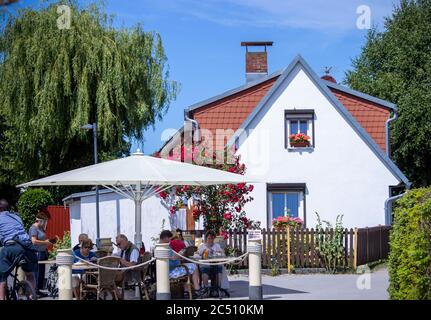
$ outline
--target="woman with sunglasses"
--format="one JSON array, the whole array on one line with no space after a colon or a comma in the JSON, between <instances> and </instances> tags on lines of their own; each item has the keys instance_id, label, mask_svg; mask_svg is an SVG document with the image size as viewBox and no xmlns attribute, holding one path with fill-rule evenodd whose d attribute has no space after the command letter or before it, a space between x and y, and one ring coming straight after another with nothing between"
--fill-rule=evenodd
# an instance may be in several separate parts
<instances>
[{"instance_id":1,"label":"woman with sunglasses","mask_svg":"<svg viewBox=\"0 0 431 320\"><path fill-rule=\"evenodd\" d=\"M74 256L75 256L74 263L78 263L82 259L88 261L96 261L97 259L95 253L91 250L94 246L91 239L87 239L82 242L81 247L73 252ZM80 300L80 284L82 280L81 277L85 270L72 270L73 277L72 278L72 286L73 292L76 298Z\"/></svg>"}]
</instances>

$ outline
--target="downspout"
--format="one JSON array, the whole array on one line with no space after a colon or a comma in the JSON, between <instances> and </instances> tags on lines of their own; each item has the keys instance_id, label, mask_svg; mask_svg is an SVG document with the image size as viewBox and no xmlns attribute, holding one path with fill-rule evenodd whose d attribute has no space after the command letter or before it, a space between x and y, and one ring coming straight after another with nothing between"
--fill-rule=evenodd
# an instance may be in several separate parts
<instances>
[{"instance_id":1,"label":"downspout","mask_svg":"<svg viewBox=\"0 0 431 320\"><path fill-rule=\"evenodd\" d=\"M192 124L192 130L194 125L196 129L195 128L194 136L194 140L196 143L200 142L201 138L200 132L200 128L199 124L196 120L192 119L188 116L188 110L185 110L184 113L184 120L186 121L190 121Z\"/></svg>"},{"instance_id":2,"label":"downspout","mask_svg":"<svg viewBox=\"0 0 431 320\"><path fill-rule=\"evenodd\" d=\"M393 202L394 202L404 196L407 192L394 196L390 197L385 200L385 206L384 204L385 212L385 224L387 225L391 225L392 223L392 208ZM386 141L386 153L389 158L391 158L390 145L390 132L389 127L391 122L395 121L398 117L398 114L396 109L394 107L393 112L393 116L387 120L386 121L385 125ZM407 190L409 190L411 186L410 182L405 185L406 189Z\"/></svg>"},{"instance_id":3,"label":"downspout","mask_svg":"<svg viewBox=\"0 0 431 320\"><path fill-rule=\"evenodd\" d=\"M399 199L404 196L407 192L404 192L404 193L394 196L390 197L385 200L385 225L391 225L392 223L392 206L393 202Z\"/></svg>"},{"instance_id":4,"label":"downspout","mask_svg":"<svg viewBox=\"0 0 431 320\"><path fill-rule=\"evenodd\" d=\"M390 132L389 127L390 123L394 121L398 118L398 114L396 109L393 109L393 116L387 120L386 121L385 125L386 141L386 153L389 158L391 158L390 151Z\"/></svg>"}]
</instances>

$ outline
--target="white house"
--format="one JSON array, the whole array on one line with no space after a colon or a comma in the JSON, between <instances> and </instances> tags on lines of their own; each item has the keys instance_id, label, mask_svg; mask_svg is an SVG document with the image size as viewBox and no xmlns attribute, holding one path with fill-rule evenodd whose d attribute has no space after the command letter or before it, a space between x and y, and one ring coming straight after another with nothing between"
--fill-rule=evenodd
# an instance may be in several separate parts
<instances>
[{"instance_id":1,"label":"white house","mask_svg":"<svg viewBox=\"0 0 431 320\"><path fill-rule=\"evenodd\" d=\"M245 207L248 217L261 221L263 227L270 227L273 217L288 214L302 218L308 228L316 225L316 212L325 220L334 222L338 214L344 214L344 227L363 227L391 223L391 214L384 206L390 204L392 192L397 189L410 187L410 182L390 159L389 135L388 124L396 119L396 106L389 102L358 92L337 84L331 76L318 77L302 57L298 56L283 70L267 75L267 55L265 47L265 52L246 51L246 84L191 106L185 111L185 126L162 147L161 152L167 154L183 143L183 138L193 131L193 142L210 141L217 150L232 145L247 167L247 172L265 182L256 184L252 195L255 199ZM121 231L133 235L133 203L110 193L101 194L101 212L109 217L109 226L102 226L112 234ZM75 196L71 205L72 237L81 232L94 233L94 195ZM168 209L157 196L146 201L143 206L143 233L146 240L160 230L161 220L169 221ZM310 146L296 147L289 141L289 134L303 133L310 136ZM272 43L243 43L247 46L266 46ZM93 206L91 215L86 213L88 206ZM121 211L121 218L116 212Z\"/></svg>"}]
</instances>

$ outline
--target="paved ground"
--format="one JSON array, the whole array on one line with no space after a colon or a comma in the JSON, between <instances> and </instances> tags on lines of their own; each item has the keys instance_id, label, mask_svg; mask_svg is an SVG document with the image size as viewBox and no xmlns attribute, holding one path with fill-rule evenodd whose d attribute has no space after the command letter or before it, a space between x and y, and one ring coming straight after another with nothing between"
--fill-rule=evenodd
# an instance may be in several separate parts
<instances>
[{"instance_id":1,"label":"paved ground","mask_svg":"<svg viewBox=\"0 0 431 320\"><path fill-rule=\"evenodd\" d=\"M264 299L287 300L310 300L314 299L337 300L361 300L365 299L376 300L384 300L388 299L388 274L387 269L382 269L365 275L347 274L330 275L326 274L290 275L282 275L274 277L264 275L262 278ZM229 277L231 287L229 291L232 299L248 299L248 276L242 275ZM359 281L359 288L357 284Z\"/></svg>"},{"instance_id":2,"label":"paved ground","mask_svg":"<svg viewBox=\"0 0 431 320\"><path fill-rule=\"evenodd\" d=\"M262 275L264 299L283 300L384 300L388 299L388 273L386 268L381 269L364 275L354 274L339 274L335 275L323 274L315 274L299 275L295 274L287 275L282 275L274 277ZM236 275L234 276L229 276L231 299L248 299L248 275ZM133 290L126 293L126 299L135 300ZM42 300L51 300L49 297Z\"/></svg>"}]
</instances>

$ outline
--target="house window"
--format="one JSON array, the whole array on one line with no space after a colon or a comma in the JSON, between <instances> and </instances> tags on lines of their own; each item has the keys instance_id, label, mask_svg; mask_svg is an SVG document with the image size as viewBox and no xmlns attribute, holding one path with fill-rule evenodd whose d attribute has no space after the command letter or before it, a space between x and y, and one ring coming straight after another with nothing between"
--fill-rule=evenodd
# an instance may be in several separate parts
<instances>
[{"instance_id":1,"label":"house window","mask_svg":"<svg viewBox=\"0 0 431 320\"><path fill-rule=\"evenodd\" d=\"M271 204L272 202L271 211L271 215L273 219L282 216L287 216L298 217L300 192L271 192Z\"/></svg>"},{"instance_id":2,"label":"house window","mask_svg":"<svg viewBox=\"0 0 431 320\"><path fill-rule=\"evenodd\" d=\"M285 216L298 217L305 221L305 184L288 184L268 184L267 188L268 196L268 218L269 222L268 226L271 226L273 220L280 216Z\"/></svg>"},{"instance_id":3,"label":"house window","mask_svg":"<svg viewBox=\"0 0 431 320\"><path fill-rule=\"evenodd\" d=\"M290 149L291 148L295 148L314 147L314 110L293 110L285 110L285 147ZM309 137L309 141L293 143L290 140L290 136L299 134L301 133Z\"/></svg>"}]
</instances>

